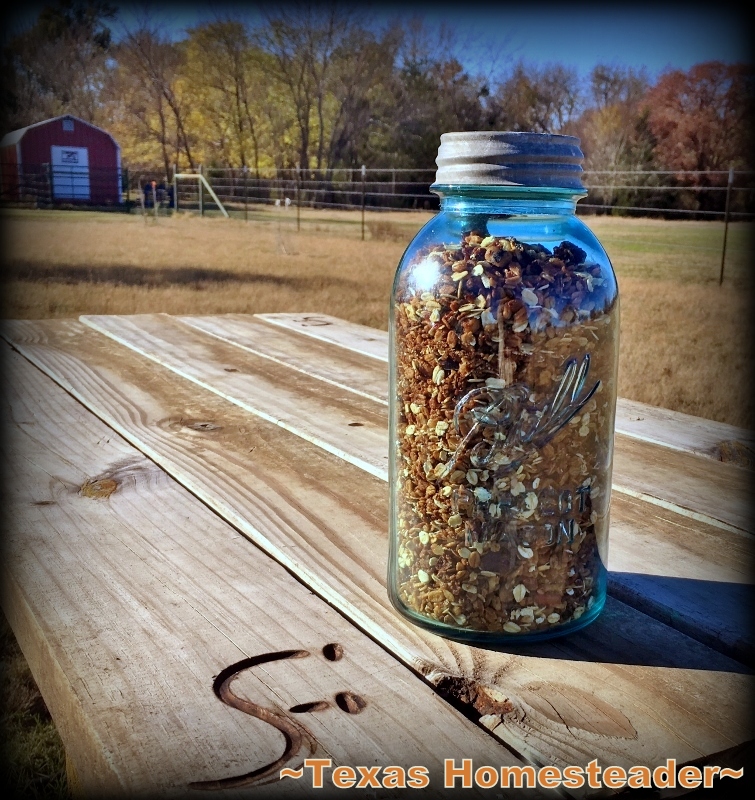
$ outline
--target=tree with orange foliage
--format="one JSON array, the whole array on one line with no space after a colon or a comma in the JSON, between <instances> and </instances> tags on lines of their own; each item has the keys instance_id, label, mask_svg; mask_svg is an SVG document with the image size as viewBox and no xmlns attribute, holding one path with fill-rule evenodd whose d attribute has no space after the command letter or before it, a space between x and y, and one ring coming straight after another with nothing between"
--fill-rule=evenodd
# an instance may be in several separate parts
<instances>
[{"instance_id":1,"label":"tree with orange foliage","mask_svg":"<svg viewBox=\"0 0 755 800\"><path fill-rule=\"evenodd\" d=\"M654 157L659 168L673 170L711 170L746 169L751 166L753 109L755 89L755 68L751 65L740 64L732 65L719 62L706 62L694 66L686 72L676 70L664 74L646 96L649 128L655 139ZM707 176L698 176L702 181Z\"/></svg>"}]
</instances>

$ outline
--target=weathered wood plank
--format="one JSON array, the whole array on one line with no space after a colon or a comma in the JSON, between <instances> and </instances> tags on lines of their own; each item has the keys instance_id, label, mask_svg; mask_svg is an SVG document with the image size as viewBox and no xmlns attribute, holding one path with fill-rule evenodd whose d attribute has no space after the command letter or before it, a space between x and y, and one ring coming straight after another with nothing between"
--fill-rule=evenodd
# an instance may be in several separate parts
<instances>
[{"instance_id":1,"label":"weathered wood plank","mask_svg":"<svg viewBox=\"0 0 755 800\"><path fill-rule=\"evenodd\" d=\"M612 499L609 557L609 592L615 597L716 649L751 665L755 665L755 639L752 626L755 591L753 584L755 549L751 536L731 533L718 527L705 524L621 494L615 494Z\"/></svg>"},{"instance_id":2,"label":"weathered wood plank","mask_svg":"<svg viewBox=\"0 0 755 800\"><path fill-rule=\"evenodd\" d=\"M5 486L10 486L10 533L4 544L4 606L62 736L83 792L98 796L185 796L190 783L236 777L275 762L285 749L284 735L303 737L300 750L290 742L289 755L270 775L276 777L281 766L298 767L306 756L332 758L335 764L427 765L436 787L442 786L442 754L474 752L487 763L521 764L497 741L437 697L432 688L387 653L242 536L20 355L7 354L3 402ZM250 658L260 661L239 673L233 689L260 709L256 718L221 703L213 692L213 678L229 666ZM265 786L265 796L309 796L307 779ZM356 694L367 704L355 715L339 692ZM310 712L288 710L319 701L322 707ZM278 728L264 717L274 713ZM281 651L305 656L288 658Z\"/></svg>"},{"instance_id":3,"label":"weathered wood plank","mask_svg":"<svg viewBox=\"0 0 755 800\"><path fill-rule=\"evenodd\" d=\"M733 532L751 534L755 532L752 491L753 472L732 464L717 462L703 456L671 449L661 445L636 439L617 433L615 437L613 472L613 491L645 500L653 505L662 507L692 519Z\"/></svg>"},{"instance_id":4,"label":"weathered wood plank","mask_svg":"<svg viewBox=\"0 0 755 800\"><path fill-rule=\"evenodd\" d=\"M621 434L667 447L719 460L729 460L725 452L727 443L740 443L751 456L755 451L755 432L746 430L724 423L713 421L619 397L616 412L616 431ZM327 315L317 314L275 314L254 315L269 324L357 352L388 362L388 335L386 331L375 330ZM241 335L244 314L215 317L219 326L225 325L225 319L234 318L234 335Z\"/></svg>"},{"instance_id":5,"label":"weathered wood plank","mask_svg":"<svg viewBox=\"0 0 755 800\"><path fill-rule=\"evenodd\" d=\"M440 687L480 710L488 710L491 696L503 704L482 720L519 751L538 763L584 763L596 757L606 764L660 763L671 757L684 761L730 748L752 737L752 724L743 701L754 682L742 667L652 619L612 599L598 622L569 638L514 653L497 652L452 643L409 625L390 608L385 592L387 493L385 483L203 389L75 322L10 323L9 336L19 349L129 440L381 643Z\"/></svg>"},{"instance_id":6,"label":"weathered wood plank","mask_svg":"<svg viewBox=\"0 0 755 800\"><path fill-rule=\"evenodd\" d=\"M364 396L384 405L388 405L388 375L384 367L373 359L365 359L363 353L332 345L311 337L306 338L279 326L274 327L249 315L229 315L219 316L180 316L176 319L244 350L332 384L344 390Z\"/></svg>"},{"instance_id":7,"label":"weathered wood plank","mask_svg":"<svg viewBox=\"0 0 755 800\"><path fill-rule=\"evenodd\" d=\"M728 424L654 406L620 397L617 402L617 430L626 436L706 457L719 461L729 460L725 452L726 443L740 443L749 452L755 453L755 432L736 427Z\"/></svg>"},{"instance_id":8,"label":"weathered wood plank","mask_svg":"<svg viewBox=\"0 0 755 800\"><path fill-rule=\"evenodd\" d=\"M613 529L621 536L613 536L609 566L615 571L612 583L614 595L656 616L697 639L747 663L755 663L755 645L749 623L750 604L745 602L751 590L741 585L749 581L735 561L726 580L730 585L724 592L718 581L686 576L679 581L676 565L685 548L678 535L680 523L688 536L700 534L688 526L708 522L729 532L724 542L707 532L703 538L726 553L751 553L753 542L739 542L737 531L716 519L656 498L654 504L685 513L680 522L678 513L666 519L654 536L664 541L658 552L667 556L659 562L667 581L649 580L622 566L622 553L631 554L639 547L647 549L641 529L643 514L633 516L629 525L622 516L623 506L614 502ZM142 315L131 317L88 317L81 319L94 328L245 409L250 409L248 397L255 396L255 409L262 409L263 419L273 419L278 409L276 393L255 393L256 377L251 370L263 363L226 339L210 338L167 315ZM707 495L707 507L713 514L729 486L723 480L728 477L744 496L744 471L731 465L715 464L713 490L708 488L711 460L623 437L624 449L617 445L616 470L620 479L632 484L621 494L643 499L675 486L677 500L696 503L695 491ZM352 450L362 431L355 429L348 438L342 436L353 416L345 417L338 387L328 385L321 389L318 438L312 437L312 428L298 426L296 415L297 401L294 394L299 380L310 381L309 375L296 375L296 379L287 381L287 429L315 443L327 438L330 452L351 452L351 463L379 465L381 452L369 440ZM645 511L655 522L662 519L663 508L645 507ZM275 379L286 381L285 367L280 359L272 366L280 372ZM738 518L728 505L725 510L744 525L749 521L741 509ZM318 361L315 355L307 360L316 373ZM387 469L372 473L387 480ZM296 358L306 358L306 351L298 351ZM383 454L387 449L387 440L381 445ZM232 378L226 373L232 362Z\"/></svg>"},{"instance_id":9,"label":"weathered wood plank","mask_svg":"<svg viewBox=\"0 0 755 800\"><path fill-rule=\"evenodd\" d=\"M257 314L256 317L277 326L292 330L318 340L336 344L341 347L370 356L378 360L388 361L388 332L349 322L327 314Z\"/></svg>"},{"instance_id":10,"label":"weathered wood plank","mask_svg":"<svg viewBox=\"0 0 755 800\"><path fill-rule=\"evenodd\" d=\"M755 438L755 433L687 415L619 399L617 406L616 431L616 454L614 466L614 490L678 511L701 521L737 529L755 530L750 488L752 473L736 468ZM352 355L363 332L358 325L356 339L345 322L328 317L317 318L320 324L311 327L325 330L332 347L327 363L332 367L337 363L336 346L344 340L341 352ZM245 327L251 319L248 315L228 315L207 323L205 329L213 326L213 334L218 335L227 326L233 326L227 341L249 342L251 331ZM307 341L313 341L309 327L300 325L302 315L261 315L265 321L307 336ZM388 401L387 375L372 358L366 358L363 365L374 372L373 386L382 375L381 393L377 394L372 390L365 393L380 401ZM309 373L316 377L321 369L319 357L309 358ZM731 457L722 455L721 448L727 442L742 446L741 452L735 448ZM387 360L387 334L377 330L375 334L384 344L383 359ZM355 374L353 386L361 388L362 374ZM253 336L263 339L263 334L256 325ZM733 460L733 464L721 467L720 460ZM369 355L374 355L376 347L373 342ZM716 459L716 465L711 468L710 459ZM292 356L291 363L296 363L298 356ZM667 447L678 452L669 454Z\"/></svg>"},{"instance_id":11,"label":"weathered wood plank","mask_svg":"<svg viewBox=\"0 0 755 800\"><path fill-rule=\"evenodd\" d=\"M232 346L164 314L127 316L84 316L82 322L238 405L268 421L294 432L325 450L374 475L387 475L387 409L364 397L346 393L338 387L293 370L289 366Z\"/></svg>"},{"instance_id":12,"label":"weathered wood plank","mask_svg":"<svg viewBox=\"0 0 755 800\"><path fill-rule=\"evenodd\" d=\"M352 400L331 380L317 392L317 352L308 359L309 369L288 370L283 360L270 361L215 336L209 336L166 314L124 316L82 316L81 321L237 404L272 421L377 476L387 479L387 417L381 408L370 407L366 394ZM617 435L613 489L681 513L695 519L732 530L754 530L751 510L750 473L731 465L711 464L710 460Z\"/></svg>"}]
</instances>

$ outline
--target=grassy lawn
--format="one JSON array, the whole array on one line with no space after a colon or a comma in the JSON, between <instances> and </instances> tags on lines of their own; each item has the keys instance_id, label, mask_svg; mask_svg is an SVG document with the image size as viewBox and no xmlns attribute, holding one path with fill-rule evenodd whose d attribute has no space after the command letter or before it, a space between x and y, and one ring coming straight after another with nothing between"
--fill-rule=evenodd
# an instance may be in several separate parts
<instances>
[{"instance_id":1,"label":"grassy lawn","mask_svg":"<svg viewBox=\"0 0 755 800\"><path fill-rule=\"evenodd\" d=\"M65 769L65 755L60 738L20 649L4 616L0 614L0 785L11 798L44 798L48 800L63 800L69 795Z\"/></svg>"}]
</instances>

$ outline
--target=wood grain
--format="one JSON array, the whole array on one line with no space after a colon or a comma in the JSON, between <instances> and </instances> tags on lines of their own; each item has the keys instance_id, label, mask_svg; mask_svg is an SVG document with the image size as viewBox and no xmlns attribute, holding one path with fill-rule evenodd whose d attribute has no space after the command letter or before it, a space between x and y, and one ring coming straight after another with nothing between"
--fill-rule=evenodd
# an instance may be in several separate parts
<instances>
[{"instance_id":1,"label":"wood grain","mask_svg":"<svg viewBox=\"0 0 755 800\"><path fill-rule=\"evenodd\" d=\"M302 369L287 369L296 356L270 361L213 335L208 335L169 316L158 314L126 316L82 316L81 321L198 384L310 441L374 475L387 480L387 418L383 409L370 405L367 393L353 399L331 380L318 388L318 351L307 357L299 344ZM750 473L732 465L715 463L705 458L617 435L613 489L729 530L755 530L751 512ZM330 362L321 370L327 373Z\"/></svg>"},{"instance_id":2,"label":"wood grain","mask_svg":"<svg viewBox=\"0 0 755 800\"><path fill-rule=\"evenodd\" d=\"M622 434L667 447L711 458L717 461L726 460L722 453L722 445L727 442L739 442L749 451L755 451L755 432L736 427L728 424L654 406L620 397L617 404L617 428Z\"/></svg>"},{"instance_id":3,"label":"wood grain","mask_svg":"<svg viewBox=\"0 0 755 800\"><path fill-rule=\"evenodd\" d=\"M613 571L612 594L703 642L749 664L755 663L755 645L749 620L752 590L740 584L750 583L753 542L737 536L739 529L714 517L723 504L723 513L744 525L748 522L741 505L737 517L735 502L721 503L725 490L745 496L744 470L708 459L619 436L615 460L618 477L633 486L614 493L613 530L609 564ZM129 347L248 410L248 397L255 395L256 376L250 371L258 364L249 361L244 348L231 343L237 329L245 333L243 343L256 336L256 348L272 347L264 342L269 331L260 322L249 328L240 320L222 339L214 336L207 341L197 330L186 328L167 315L145 315L133 317L95 317L82 320ZM344 417L339 389L331 382L321 390L319 419L322 425L315 439L311 427L298 425L295 412L299 404L294 394L301 376L287 382L288 429L314 443L328 437L330 452L351 452L350 463L379 465L381 451L375 448L374 439L360 442L361 428L354 430L349 437L342 437L351 417ZM680 575L678 564L690 547L679 537L679 532L707 543L709 552L685 563L718 563L717 551L729 554L728 569L706 575ZM318 348L308 358L305 344L322 345L316 340L299 337L298 349L287 356L309 365L310 373L318 373L323 353ZM257 393L255 407L263 409L264 419L273 419L277 409L277 395ZM677 503L668 503L663 495L637 513L637 502L620 502L662 493L670 487ZM279 380L286 380L285 341L277 343L279 351L274 367L283 371ZM642 563L656 563L663 572L652 577L643 576ZM705 500L708 515L685 508L680 516L679 501L700 507ZM658 562L632 558L633 552L657 554ZM223 373L221 364L237 363L232 379ZM656 528L649 534L643 519L651 519ZM713 526L730 534L722 537L710 531ZM329 368L345 367L336 360L328 360ZM387 480L385 469L373 474ZM381 444L383 454L388 447L386 440Z\"/></svg>"},{"instance_id":4,"label":"wood grain","mask_svg":"<svg viewBox=\"0 0 755 800\"><path fill-rule=\"evenodd\" d=\"M621 765L661 763L671 756L683 761L733 747L753 736L746 702L753 685L752 676L738 664L653 619L613 599L597 623L571 637L516 652L495 652L443 640L409 625L390 608L385 593L387 495L385 483L283 429L254 415L78 323L61 322L9 323L7 332L16 347L116 430L384 646L436 684L442 692L484 715L484 723L522 755L540 763L587 763L592 757ZM553 721L543 710L556 696L559 715L584 705L584 691L596 700L584 713L592 722L581 729Z\"/></svg>"},{"instance_id":5,"label":"wood grain","mask_svg":"<svg viewBox=\"0 0 755 800\"><path fill-rule=\"evenodd\" d=\"M656 618L698 640L751 666L755 666L755 642L752 623L755 604L755 549L751 537L732 533L691 519L621 494L615 494L612 499L609 557L609 592L618 599Z\"/></svg>"},{"instance_id":6,"label":"wood grain","mask_svg":"<svg viewBox=\"0 0 755 800\"><path fill-rule=\"evenodd\" d=\"M718 461L727 460L722 445L731 442L740 443L751 456L755 455L755 432L623 398L618 398L616 413L616 431L627 436L678 450L708 457ZM329 315L295 314L259 314L255 317L277 327L325 342L387 362L389 345L387 332L368 328ZM224 315L213 318L218 326L224 326L227 319L234 319L234 335L241 335L246 315Z\"/></svg>"},{"instance_id":7,"label":"wood grain","mask_svg":"<svg viewBox=\"0 0 755 800\"><path fill-rule=\"evenodd\" d=\"M641 499L695 520L733 532L751 534L755 532L755 519L753 515L753 472L732 464L718 462L706 457L671 449L659 444L640 440L617 433L615 437L613 472L613 488L615 492Z\"/></svg>"},{"instance_id":8,"label":"wood grain","mask_svg":"<svg viewBox=\"0 0 755 800\"><path fill-rule=\"evenodd\" d=\"M277 314L257 314L256 317L274 325L297 332L320 341L332 343L355 352L370 356L381 361L388 361L388 332L349 322L327 314Z\"/></svg>"},{"instance_id":9,"label":"wood grain","mask_svg":"<svg viewBox=\"0 0 755 800\"><path fill-rule=\"evenodd\" d=\"M180 316L174 318L243 350L285 365L308 376L330 383L339 388L368 398L383 405L388 405L388 372L372 359L366 360L363 353L340 347L309 337L305 339L297 334L279 326L274 327L248 314L216 316Z\"/></svg>"},{"instance_id":10,"label":"wood grain","mask_svg":"<svg viewBox=\"0 0 755 800\"><path fill-rule=\"evenodd\" d=\"M755 531L751 488L752 472L741 468L741 452L749 452L755 440L755 433L723 424L618 398L617 407L614 472L614 490L687 515L697 520L729 529ZM338 345L342 341L341 354L349 354L351 360L365 334L360 325L353 333L344 321L329 317L318 317L320 324L312 327L332 345L325 361L331 368L337 365L348 375L349 363L338 364ZM370 390L364 391L361 372L354 372L354 385L378 401L388 401L388 375L375 362L374 355L379 351L386 362L388 357L387 333L376 330L375 335L382 343L380 352L372 341L361 366L372 370L373 376ZM213 332L218 335L229 326L227 341L248 342L252 336L260 340L265 336L257 325L252 333L253 318L248 315L229 315L212 318ZM311 328L300 324L301 315L261 315L265 321L306 336L312 342ZM734 445L735 463L722 465L721 445L728 442ZM319 355L308 360L309 374L317 376L322 369ZM376 394L372 388L381 376L382 381ZM295 365L297 356L290 360Z\"/></svg>"},{"instance_id":11,"label":"wood grain","mask_svg":"<svg viewBox=\"0 0 755 800\"><path fill-rule=\"evenodd\" d=\"M164 314L127 316L84 316L82 322L201 386L210 390L250 412L287 430L292 431L325 450L376 476L387 476L387 409L364 397L348 393L336 386L311 377L303 370L293 370L287 365L233 346Z\"/></svg>"},{"instance_id":12,"label":"wood grain","mask_svg":"<svg viewBox=\"0 0 755 800\"><path fill-rule=\"evenodd\" d=\"M334 764L426 764L436 786L441 786L443 753L474 753L487 763L520 764L499 742L441 700L425 681L403 666L321 600L21 356L8 353L4 391L4 473L10 489L10 534L5 542L3 605L60 731L84 796L187 795L189 783L230 779L272 763L285 751L284 735L265 715L303 732L305 747L291 753L285 765L298 768L306 756L333 758ZM265 666L241 670L233 688L257 710L252 717L221 703L213 692L213 678L230 665L257 657ZM306 779L265 785L265 796L308 796ZM358 715L341 709L336 699L344 691L360 698ZM281 651L310 655L293 658L271 657ZM287 711L318 702L317 711Z\"/></svg>"}]
</instances>

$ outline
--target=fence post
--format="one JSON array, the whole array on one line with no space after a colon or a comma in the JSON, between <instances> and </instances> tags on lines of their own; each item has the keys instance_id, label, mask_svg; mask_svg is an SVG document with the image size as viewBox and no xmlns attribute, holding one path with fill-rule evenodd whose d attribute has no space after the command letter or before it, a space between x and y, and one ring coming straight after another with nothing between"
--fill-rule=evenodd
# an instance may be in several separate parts
<instances>
[{"instance_id":1,"label":"fence post","mask_svg":"<svg viewBox=\"0 0 755 800\"><path fill-rule=\"evenodd\" d=\"M366 167L363 163L361 167L362 194L361 199L361 239L365 241L365 189Z\"/></svg>"},{"instance_id":2,"label":"fence post","mask_svg":"<svg viewBox=\"0 0 755 800\"><path fill-rule=\"evenodd\" d=\"M130 212L130 178L129 169L125 167L124 171L125 175L126 189L126 204L129 214Z\"/></svg>"},{"instance_id":3,"label":"fence post","mask_svg":"<svg viewBox=\"0 0 755 800\"><path fill-rule=\"evenodd\" d=\"M158 206L156 186L156 182L154 179L151 183L153 202L154 214L156 221L158 217Z\"/></svg>"},{"instance_id":4,"label":"fence post","mask_svg":"<svg viewBox=\"0 0 755 800\"><path fill-rule=\"evenodd\" d=\"M173 186L173 197L174 213L177 213L179 209L178 188L178 180L177 176L178 172L178 165L174 163Z\"/></svg>"},{"instance_id":5,"label":"fence post","mask_svg":"<svg viewBox=\"0 0 755 800\"><path fill-rule=\"evenodd\" d=\"M722 254L720 270L719 285L722 285L724 277L724 270L729 218L730 198L734 175L733 167L730 167L728 178L725 205L725 220Z\"/></svg>"},{"instance_id":6,"label":"fence post","mask_svg":"<svg viewBox=\"0 0 755 800\"><path fill-rule=\"evenodd\" d=\"M201 177L198 181L198 197L200 216L204 216L203 184ZM203 175L203 166L201 163L198 168L199 175Z\"/></svg>"},{"instance_id":7,"label":"fence post","mask_svg":"<svg viewBox=\"0 0 755 800\"><path fill-rule=\"evenodd\" d=\"M244 214L245 222L248 222L248 168L245 164L242 169L243 169L243 184L244 206Z\"/></svg>"},{"instance_id":8,"label":"fence post","mask_svg":"<svg viewBox=\"0 0 755 800\"><path fill-rule=\"evenodd\" d=\"M51 163L48 163L47 166L48 189L49 191L49 201L51 206L54 205L54 183L53 168Z\"/></svg>"},{"instance_id":9,"label":"fence post","mask_svg":"<svg viewBox=\"0 0 755 800\"><path fill-rule=\"evenodd\" d=\"M296 193L297 215L297 231L300 231L300 218L301 196L301 168L299 163L297 163L296 168Z\"/></svg>"}]
</instances>

